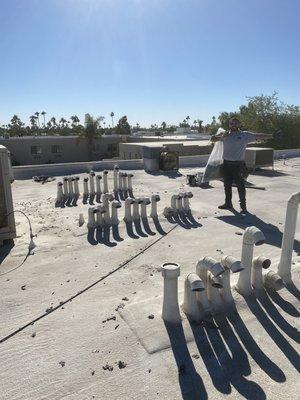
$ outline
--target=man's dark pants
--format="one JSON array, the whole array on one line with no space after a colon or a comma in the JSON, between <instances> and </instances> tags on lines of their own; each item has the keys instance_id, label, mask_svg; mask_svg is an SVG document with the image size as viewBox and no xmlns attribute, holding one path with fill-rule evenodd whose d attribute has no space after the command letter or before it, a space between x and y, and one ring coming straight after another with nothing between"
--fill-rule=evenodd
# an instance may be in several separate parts
<instances>
[{"instance_id":1,"label":"man's dark pants","mask_svg":"<svg viewBox=\"0 0 300 400\"><path fill-rule=\"evenodd\" d=\"M245 175L246 167L244 162L236 161L230 161L224 160L222 167L222 176L224 181L225 197L225 201L226 205L232 205L232 184L234 183L236 184L239 196L241 208L246 208L246 194L244 177Z\"/></svg>"}]
</instances>

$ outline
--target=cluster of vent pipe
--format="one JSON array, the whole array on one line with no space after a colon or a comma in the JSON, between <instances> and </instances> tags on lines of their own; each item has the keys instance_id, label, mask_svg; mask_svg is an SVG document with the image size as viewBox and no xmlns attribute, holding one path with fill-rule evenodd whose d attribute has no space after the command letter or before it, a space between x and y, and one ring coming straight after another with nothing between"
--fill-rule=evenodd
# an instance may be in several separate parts
<instances>
[{"instance_id":1,"label":"cluster of vent pipe","mask_svg":"<svg viewBox=\"0 0 300 400\"><path fill-rule=\"evenodd\" d=\"M95 207L90 207L88 210L88 221L87 225L88 229L105 228L103 227L117 226L119 223L118 213L118 209L121 208L121 202L114 200L114 196L108 193L103 195L103 203Z\"/></svg>"},{"instance_id":2,"label":"cluster of vent pipe","mask_svg":"<svg viewBox=\"0 0 300 400\"><path fill-rule=\"evenodd\" d=\"M113 175L114 173L113 180L113 189L115 193L120 193L120 192L125 194L128 193L132 193L133 188L132 186L132 182L133 174L120 171L118 165L114 165Z\"/></svg>"},{"instance_id":3,"label":"cluster of vent pipe","mask_svg":"<svg viewBox=\"0 0 300 400\"><path fill-rule=\"evenodd\" d=\"M124 220L126 223L137 222L144 219L148 218L148 210L147 206L151 204L151 210L149 216L154 219L158 218L157 209L157 204L160 200L160 196L157 194L155 194L150 197L152 198L146 197L137 198L127 197L125 200L125 213Z\"/></svg>"},{"instance_id":4,"label":"cluster of vent pipe","mask_svg":"<svg viewBox=\"0 0 300 400\"><path fill-rule=\"evenodd\" d=\"M180 214L189 214L191 211L190 204L190 200L193 196L193 192L180 192L180 193L176 195L176 194L171 196L171 202L170 206L165 208L164 211L164 217L168 217Z\"/></svg>"},{"instance_id":5,"label":"cluster of vent pipe","mask_svg":"<svg viewBox=\"0 0 300 400\"><path fill-rule=\"evenodd\" d=\"M210 257L205 257L199 260L196 266L196 271L187 275L184 286L184 300L182 306L184 313L191 319L195 321L202 321L206 316L211 315L231 309L235 305L230 282L231 273L239 273L239 278L235 289L244 296L250 296L254 291L263 290L265 286L278 290L284 287L283 279L274 271L264 272L264 270L269 268L271 264L270 260L262 256L253 259L253 253L254 245L260 245L265 242L265 238L262 232L256 227L250 227L245 230L243 237L242 252L241 261L231 256L223 256L220 262ZM178 300L178 278L180 275L180 265L175 263L164 263L161 268L164 284L162 313L162 317L166 322L173 323L181 323L180 310Z\"/></svg>"},{"instance_id":6,"label":"cluster of vent pipe","mask_svg":"<svg viewBox=\"0 0 300 400\"><path fill-rule=\"evenodd\" d=\"M64 177L62 183L61 181L57 183L57 194L56 201L57 203L61 203L68 200L78 199L80 195L79 186L79 182L80 178L77 176L72 176L68 177Z\"/></svg>"}]
</instances>

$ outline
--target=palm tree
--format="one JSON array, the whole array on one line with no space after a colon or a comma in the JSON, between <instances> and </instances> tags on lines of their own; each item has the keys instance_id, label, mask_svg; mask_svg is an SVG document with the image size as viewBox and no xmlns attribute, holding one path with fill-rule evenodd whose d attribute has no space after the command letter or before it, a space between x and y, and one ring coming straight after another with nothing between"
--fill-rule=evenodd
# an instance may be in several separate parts
<instances>
[{"instance_id":1,"label":"palm tree","mask_svg":"<svg viewBox=\"0 0 300 400\"><path fill-rule=\"evenodd\" d=\"M110 114L112 121L112 127L114 127L114 122L113 118L114 116L114 112L111 112Z\"/></svg>"},{"instance_id":2,"label":"palm tree","mask_svg":"<svg viewBox=\"0 0 300 400\"><path fill-rule=\"evenodd\" d=\"M42 111L41 114L43 117L43 126L45 129L45 118L46 112L44 111Z\"/></svg>"},{"instance_id":3,"label":"palm tree","mask_svg":"<svg viewBox=\"0 0 300 400\"><path fill-rule=\"evenodd\" d=\"M39 112L35 112L34 114L36 117L38 122L38 126L40 129L40 124L39 117L40 113Z\"/></svg>"},{"instance_id":4,"label":"palm tree","mask_svg":"<svg viewBox=\"0 0 300 400\"><path fill-rule=\"evenodd\" d=\"M72 125L73 127L77 126L80 121L77 115L74 115L69 118L72 120Z\"/></svg>"},{"instance_id":5,"label":"palm tree","mask_svg":"<svg viewBox=\"0 0 300 400\"><path fill-rule=\"evenodd\" d=\"M161 124L162 129L164 129L165 130L167 125L165 121L164 120Z\"/></svg>"},{"instance_id":6,"label":"palm tree","mask_svg":"<svg viewBox=\"0 0 300 400\"><path fill-rule=\"evenodd\" d=\"M189 126L189 123L190 117L188 116L187 115L186 120L186 121Z\"/></svg>"},{"instance_id":7,"label":"palm tree","mask_svg":"<svg viewBox=\"0 0 300 400\"><path fill-rule=\"evenodd\" d=\"M37 127L36 123L37 119L38 118L34 115L32 115L29 117L31 125L31 129L36 129Z\"/></svg>"},{"instance_id":8,"label":"palm tree","mask_svg":"<svg viewBox=\"0 0 300 400\"><path fill-rule=\"evenodd\" d=\"M83 132L79 135L79 139L83 138L87 140L89 155L90 160L92 161L93 155L93 146L94 140L95 138L99 138L101 135L98 128L99 128L100 124L100 119L98 118L93 118L90 114L86 114L85 117L85 128Z\"/></svg>"}]
</instances>

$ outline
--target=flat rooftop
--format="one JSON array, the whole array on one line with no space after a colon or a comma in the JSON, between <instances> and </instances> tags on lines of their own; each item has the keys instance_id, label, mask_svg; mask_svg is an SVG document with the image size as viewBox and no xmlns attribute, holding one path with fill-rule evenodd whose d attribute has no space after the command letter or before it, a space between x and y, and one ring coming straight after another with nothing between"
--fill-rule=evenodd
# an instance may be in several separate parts
<instances>
[{"instance_id":1,"label":"flat rooftop","mask_svg":"<svg viewBox=\"0 0 300 400\"><path fill-rule=\"evenodd\" d=\"M243 229L253 225L262 230L266 237L266 244L254 248L254 256L263 255L272 259L271 268L275 269L280 255L287 201L292 193L299 191L300 173L300 158L275 162L275 171L267 169L258 171L248 179L254 186L247 190L249 215L241 216L238 212L222 211L216 207L224 201L222 182L214 181L208 189L192 188L186 185L186 174L199 172L195 169L181 169L178 173L162 174L148 174L143 171L133 171L133 193L135 197L160 193L161 200L158 204L159 222L156 226L149 218L149 226L127 232L124 222L120 223L118 231L103 238L88 234L86 225L78 226L78 215L83 212L86 222L89 204L83 204L81 196L76 207L55 207L56 187L60 178L44 184L25 179L13 182L14 209L22 211L30 218L35 235L36 249L25 259L29 241L28 221L19 212L15 215L18 235L14 247L5 253L5 247L1 250L0 281L0 299L1 321L0 328L1 400L42 400L66 399L70 400L169 399L296 399L299 394L299 323L300 227L298 222L294 246L293 275L295 287L285 288L278 292L265 292L259 297L246 300L235 292L238 313L229 317L218 315L213 323L191 326L185 319L183 325L173 331L167 330L160 316L163 288L160 266L167 261L181 264L181 275L179 279L179 299L181 304L185 275L194 271L198 260L206 255L220 260L221 256L229 254L240 259ZM162 214L164 207L170 205L170 196L181 191L192 191L194 196L191 200L193 222L170 223ZM237 209L238 201L235 189L233 201ZM112 173L109 172L109 187L112 187ZM124 201L119 216L124 216ZM232 274L232 284L237 280Z\"/></svg>"}]
</instances>

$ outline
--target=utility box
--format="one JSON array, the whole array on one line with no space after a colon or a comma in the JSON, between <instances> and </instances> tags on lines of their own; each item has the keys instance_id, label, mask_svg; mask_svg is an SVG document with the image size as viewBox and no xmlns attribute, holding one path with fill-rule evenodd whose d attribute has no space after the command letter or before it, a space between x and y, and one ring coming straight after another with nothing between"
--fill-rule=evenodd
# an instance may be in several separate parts
<instances>
[{"instance_id":1,"label":"utility box","mask_svg":"<svg viewBox=\"0 0 300 400\"><path fill-rule=\"evenodd\" d=\"M4 240L13 239L16 237L16 231L14 215L13 210L13 204L11 188L11 184L13 180L13 176L12 171L10 160L10 156L9 152L5 147L0 145L0 245L2 245Z\"/></svg>"},{"instance_id":2,"label":"utility box","mask_svg":"<svg viewBox=\"0 0 300 400\"><path fill-rule=\"evenodd\" d=\"M163 150L163 146L156 147L148 146L144 146L143 149L143 158L144 168L146 172L151 172L158 171L159 169L159 164L160 154Z\"/></svg>"},{"instance_id":3,"label":"utility box","mask_svg":"<svg viewBox=\"0 0 300 400\"><path fill-rule=\"evenodd\" d=\"M274 149L272 148L251 147L246 149L245 158L246 167L254 172L256 168L265 167L274 167Z\"/></svg>"}]
</instances>

